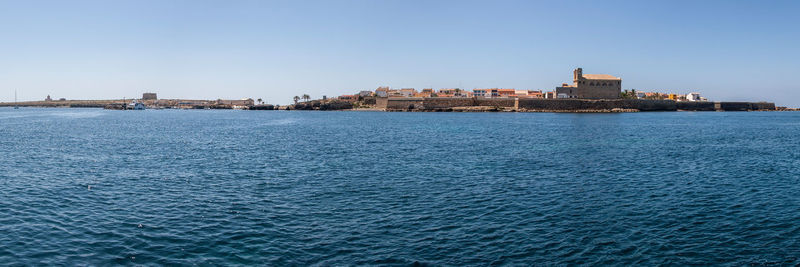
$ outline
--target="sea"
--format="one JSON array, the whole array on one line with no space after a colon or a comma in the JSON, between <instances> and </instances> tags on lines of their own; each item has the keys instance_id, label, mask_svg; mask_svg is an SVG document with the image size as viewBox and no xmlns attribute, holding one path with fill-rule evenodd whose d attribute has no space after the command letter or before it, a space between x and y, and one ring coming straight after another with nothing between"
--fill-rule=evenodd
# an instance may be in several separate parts
<instances>
[{"instance_id":1,"label":"sea","mask_svg":"<svg viewBox=\"0 0 800 267\"><path fill-rule=\"evenodd\" d=\"M219 265L298 266L387 265L391 266L590 265L799 265L800 258L800 112L671 112L580 114L562 113L434 113L205 110L129 110L25 108L0 108L0 265Z\"/></svg>"}]
</instances>

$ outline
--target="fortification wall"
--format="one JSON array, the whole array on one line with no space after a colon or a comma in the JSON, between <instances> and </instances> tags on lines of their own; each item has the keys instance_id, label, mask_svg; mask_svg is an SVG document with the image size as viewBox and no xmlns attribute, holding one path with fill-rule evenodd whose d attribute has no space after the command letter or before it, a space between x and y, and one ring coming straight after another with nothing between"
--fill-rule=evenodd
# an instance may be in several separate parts
<instances>
[{"instance_id":1,"label":"fortification wall","mask_svg":"<svg viewBox=\"0 0 800 267\"><path fill-rule=\"evenodd\" d=\"M428 98L424 98L423 103L424 109L443 109L455 107L464 107L475 106L477 102L475 98L469 98L465 97L457 98L435 97Z\"/></svg>"},{"instance_id":2,"label":"fortification wall","mask_svg":"<svg viewBox=\"0 0 800 267\"><path fill-rule=\"evenodd\" d=\"M515 105L515 99L513 98L475 98L475 100L476 106L482 106L503 107L514 107Z\"/></svg>"},{"instance_id":3,"label":"fortification wall","mask_svg":"<svg viewBox=\"0 0 800 267\"><path fill-rule=\"evenodd\" d=\"M717 102L718 110L727 111L747 111L751 109L751 103L749 102Z\"/></svg>"},{"instance_id":4,"label":"fortification wall","mask_svg":"<svg viewBox=\"0 0 800 267\"><path fill-rule=\"evenodd\" d=\"M630 101L631 108L637 109L641 111L677 111L677 102L672 100L655 100L633 99L626 99L620 101Z\"/></svg>"},{"instance_id":5,"label":"fortification wall","mask_svg":"<svg viewBox=\"0 0 800 267\"><path fill-rule=\"evenodd\" d=\"M762 102L754 102L756 103L751 103L751 109L754 110L776 110L776 107L774 103Z\"/></svg>"},{"instance_id":6,"label":"fortification wall","mask_svg":"<svg viewBox=\"0 0 800 267\"><path fill-rule=\"evenodd\" d=\"M424 109L423 100L425 99L421 98L388 98L387 103L386 110L417 110Z\"/></svg>"},{"instance_id":7,"label":"fortification wall","mask_svg":"<svg viewBox=\"0 0 800 267\"><path fill-rule=\"evenodd\" d=\"M544 111L553 110L563 110L567 111L574 110L611 110L616 108L627 109L637 109L643 111L673 111L677 110L675 101L665 100L639 100L635 99L603 100L569 99L519 99L519 108L527 110L540 110Z\"/></svg>"},{"instance_id":8,"label":"fortification wall","mask_svg":"<svg viewBox=\"0 0 800 267\"><path fill-rule=\"evenodd\" d=\"M388 104L388 97L376 97L375 100L376 103L375 104L377 108L381 108L383 109L387 108Z\"/></svg>"},{"instance_id":9,"label":"fortification wall","mask_svg":"<svg viewBox=\"0 0 800 267\"><path fill-rule=\"evenodd\" d=\"M369 97L363 97L362 100L364 104L369 105L376 105L376 97L372 96L367 96Z\"/></svg>"},{"instance_id":10,"label":"fortification wall","mask_svg":"<svg viewBox=\"0 0 800 267\"><path fill-rule=\"evenodd\" d=\"M687 102L684 101L680 102L676 102L678 111L679 110L688 111L714 111L716 110L714 102Z\"/></svg>"},{"instance_id":11,"label":"fortification wall","mask_svg":"<svg viewBox=\"0 0 800 267\"><path fill-rule=\"evenodd\" d=\"M679 110L694 111L712 111L716 110L733 111L764 110L775 110L775 103L760 102L756 103L750 102L678 102L671 100L618 99L538 99L522 98L518 99L510 98L446 98L442 97L422 98L380 98L376 99L377 107L389 110L442 110L458 107L484 106L509 108L515 106L521 110L536 111L571 111L594 110L633 109L641 111L675 111Z\"/></svg>"}]
</instances>

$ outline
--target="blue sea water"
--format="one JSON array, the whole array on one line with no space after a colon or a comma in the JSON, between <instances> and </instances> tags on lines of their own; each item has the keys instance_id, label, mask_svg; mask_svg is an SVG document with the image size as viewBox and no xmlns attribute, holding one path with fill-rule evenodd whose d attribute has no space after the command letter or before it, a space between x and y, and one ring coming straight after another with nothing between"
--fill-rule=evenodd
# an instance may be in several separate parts
<instances>
[{"instance_id":1,"label":"blue sea water","mask_svg":"<svg viewBox=\"0 0 800 267\"><path fill-rule=\"evenodd\" d=\"M434 265L692 265L800 265L800 113L758 112L687 112L596 114L508 113L423 113L169 110L117 111L94 109L0 109L0 262L4 265L122 265L407 265L416 263Z\"/></svg>"}]
</instances>

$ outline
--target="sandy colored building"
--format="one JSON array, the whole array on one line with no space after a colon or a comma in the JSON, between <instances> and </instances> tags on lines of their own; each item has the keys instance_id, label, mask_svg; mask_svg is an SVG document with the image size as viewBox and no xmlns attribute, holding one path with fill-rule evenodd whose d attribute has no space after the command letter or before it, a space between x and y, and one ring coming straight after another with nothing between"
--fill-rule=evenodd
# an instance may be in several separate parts
<instances>
[{"instance_id":1,"label":"sandy colored building","mask_svg":"<svg viewBox=\"0 0 800 267\"><path fill-rule=\"evenodd\" d=\"M215 102L220 105L243 106L252 106L256 103L253 99L249 98L243 98L245 99L235 100L227 100L219 99Z\"/></svg>"},{"instance_id":2,"label":"sandy colored building","mask_svg":"<svg viewBox=\"0 0 800 267\"><path fill-rule=\"evenodd\" d=\"M340 100L341 100L349 102L353 102L357 101L358 97L358 95L342 95L337 98Z\"/></svg>"},{"instance_id":3,"label":"sandy colored building","mask_svg":"<svg viewBox=\"0 0 800 267\"><path fill-rule=\"evenodd\" d=\"M560 87L556 87L556 98L572 98L595 99L613 99L620 98L621 86L621 78L605 74L582 74L582 68L578 68L574 70L573 81L573 85L564 84Z\"/></svg>"},{"instance_id":4,"label":"sandy colored building","mask_svg":"<svg viewBox=\"0 0 800 267\"><path fill-rule=\"evenodd\" d=\"M528 90L528 92L527 96L531 98L543 98L543 92L540 90Z\"/></svg>"},{"instance_id":5,"label":"sandy colored building","mask_svg":"<svg viewBox=\"0 0 800 267\"><path fill-rule=\"evenodd\" d=\"M514 95L516 91L515 89L498 89L497 92L500 98L501 97L510 97Z\"/></svg>"},{"instance_id":6,"label":"sandy colored building","mask_svg":"<svg viewBox=\"0 0 800 267\"><path fill-rule=\"evenodd\" d=\"M413 97L418 92L413 88L403 88L399 90L400 95L404 97Z\"/></svg>"},{"instance_id":7,"label":"sandy colored building","mask_svg":"<svg viewBox=\"0 0 800 267\"><path fill-rule=\"evenodd\" d=\"M157 100L157 94L155 93L143 93L142 100Z\"/></svg>"}]
</instances>

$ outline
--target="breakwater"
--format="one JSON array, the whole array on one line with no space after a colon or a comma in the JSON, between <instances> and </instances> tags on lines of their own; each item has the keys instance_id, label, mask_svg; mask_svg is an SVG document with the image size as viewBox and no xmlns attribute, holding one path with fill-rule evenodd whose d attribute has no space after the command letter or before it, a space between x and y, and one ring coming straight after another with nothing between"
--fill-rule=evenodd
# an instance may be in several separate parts
<instances>
[{"instance_id":1,"label":"breakwater","mask_svg":"<svg viewBox=\"0 0 800 267\"><path fill-rule=\"evenodd\" d=\"M73 108L101 108L121 110L126 109L132 100L143 104L149 109L153 108L158 109L248 109L270 110L275 108L270 104L261 105L255 105L251 99L241 100L203 100L181 99L160 99L156 100L152 99L147 100L139 99L111 99L107 100L63 100L41 101L0 102L0 107L18 106L23 107Z\"/></svg>"},{"instance_id":2,"label":"breakwater","mask_svg":"<svg viewBox=\"0 0 800 267\"><path fill-rule=\"evenodd\" d=\"M84 108L102 108L108 105L117 103L122 104L122 100L65 100L61 101L35 101L11 102L0 102L0 107L20 106L23 107L51 107Z\"/></svg>"},{"instance_id":3,"label":"breakwater","mask_svg":"<svg viewBox=\"0 0 800 267\"><path fill-rule=\"evenodd\" d=\"M680 102L669 100L617 99L596 100L582 99L537 99L515 98L447 98L432 97L428 98L376 98L376 107L389 111L443 111L466 110L481 110L537 112L579 112L583 111L594 112L637 111L745 111L776 110L774 103L762 102ZM490 107L481 109L463 109L469 107Z\"/></svg>"}]
</instances>

